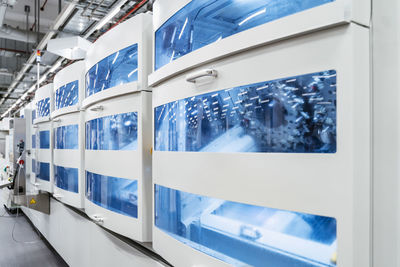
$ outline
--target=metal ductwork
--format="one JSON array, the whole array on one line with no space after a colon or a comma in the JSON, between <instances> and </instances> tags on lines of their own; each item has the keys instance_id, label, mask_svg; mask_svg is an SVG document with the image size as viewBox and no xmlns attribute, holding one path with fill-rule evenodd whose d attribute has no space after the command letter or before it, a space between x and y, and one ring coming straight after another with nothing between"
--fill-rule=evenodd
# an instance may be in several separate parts
<instances>
[{"instance_id":1,"label":"metal ductwork","mask_svg":"<svg viewBox=\"0 0 400 267\"><path fill-rule=\"evenodd\" d=\"M32 43L36 43L37 34L33 32L16 29L5 25L2 25L2 27L0 27L0 38L15 40L25 42Z\"/></svg>"},{"instance_id":2,"label":"metal ductwork","mask_svg":"<svg viewBox=\"0 0 400 267\"><path fill-rule=\"evenodd\" d=\"M11 27L4 24L5 12L6 14L7 7L15 5L16 1L17 0L1 0L0 5L0 38L15 40L25 42L32 43L36 43L37 37L36 33L17 29Z\"/></svg>"}]
</instances>

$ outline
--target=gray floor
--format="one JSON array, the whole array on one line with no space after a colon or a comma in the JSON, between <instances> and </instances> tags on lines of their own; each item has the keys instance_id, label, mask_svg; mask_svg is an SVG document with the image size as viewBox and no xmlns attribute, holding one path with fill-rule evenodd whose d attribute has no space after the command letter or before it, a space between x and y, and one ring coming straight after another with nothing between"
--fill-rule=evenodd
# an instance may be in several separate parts
<instances>
[{"instance_id":1,"label":"gray floor","mask_svg":"<svg viewBox=\"0 0 400 267\"><path fill-rule=\"evenodd\" d=\"M43 240L41 240L24 215L19 214L19 217L6 217L9 216L15 216L5 212L3 205L0 200L1 205L0 210L0 267L47 267L67 266L64 261L49 248Z\"/></svg>"}]
</instances>

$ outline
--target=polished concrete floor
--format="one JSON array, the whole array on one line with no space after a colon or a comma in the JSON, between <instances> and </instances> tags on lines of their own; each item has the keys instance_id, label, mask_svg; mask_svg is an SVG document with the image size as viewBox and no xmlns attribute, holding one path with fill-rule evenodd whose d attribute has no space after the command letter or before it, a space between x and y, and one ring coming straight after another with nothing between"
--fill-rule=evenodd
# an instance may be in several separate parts
<instances>
[{"instance_id":1,"label":"polished concrete floor","mask_svg":"<svg viewBox=\"0 0 400 267\"><path fill-rule=\"evenodd\" d=\"M50 248L47 245L43 240L41 240L38 234L30 224L25 216L21 214L17 217L6 212L0 200L1 207L0 208L0 267L48 267L67 266L65 262Z\"/></svg>"}]
</instances>

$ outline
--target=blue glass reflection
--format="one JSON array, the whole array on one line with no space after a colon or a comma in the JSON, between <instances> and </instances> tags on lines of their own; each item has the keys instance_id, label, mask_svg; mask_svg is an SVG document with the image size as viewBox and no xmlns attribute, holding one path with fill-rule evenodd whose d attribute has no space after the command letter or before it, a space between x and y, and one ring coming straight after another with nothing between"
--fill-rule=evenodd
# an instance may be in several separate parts
<instances>
[{"instance_id":1,"label":"blue glass reflection","mask_svg":"<svg viewBox=\"0 0 400 267\"><path fill-rule=\"evenodd\" d=\"M78 80L76 80L60 87L60 88L56 90L55 97L55 109L57 110L64 107L73 106L77 104L79 100L78 98L79 96L79 85Z\"/></svg>"},{"instance_id":2,"label":"blue glass reflection","mask_svg":"<svg viewBox=\"0 0 400 267\"><path fill-rule=\"evenodd\" d=\"M124 84L138 80L138 45L135 44L118 51L105 58L92 67L86 74L86 97L88 97L99 92L119 85Z\"/></svg>"},{"instance_id":3,"label":"blue glass reflection","mask_svg":"<svg viewBox=\"0 0 400 267\"><path fill-rule=\"evenodd\" d=\"M87 199L99 206L112 211L131 217L138 218L138 184L137 180L133 180L102 175L93 173L86 171L86 195Z\"/></svg>"},{"instance_id":4,"label":"blue glass reflection","mask_svg":"<svg viewBox=\"0 0 400 267\"><path fill-rule=\"evenodd\" d=\"M32 173L35 173L36 171L36 163L35 159L32 159Z\"/></svg>"},{"instance_id":5,"label":"blue glass reflection","mask_svg":"<svg viewBox=\"0 0 400 267\"><path fill-rule=\"evenodd\" d=\"M95 119L86 122L86 149L91 150L137 150L137 137L138 123L137 112L129 112L120 114L112 115Z\"/></svg>"},{"instance_id":6,"label":"blue glass reflection","mask_svg":"<svg viewBox=\"0 0 400 267\"><path fill-rule=\"evenodd\" d=\"M37 170L36 174L37 178L42 179L40 180L50 181L50 163L38 162L37 166Z\"/></svg>"},{"instance_id":7,"label":"blue glass reflection","mask_svg":"<svg viewBox=\"0 0 400 267\"><path fill-rule=\"evenodd\" d=\"M33 123L36 118L36 110L32 110L32 125Z\"/></svg>"},{"instance_id":8,"label":"blue glass reflection","mask_svg":"<svg viewBox=\"0 0 400 267\"><path fill-rule=\"evenodd\" d=\"M40 131L39 134L39 148L42 149L49 149L50 147L50 131L46 130L48 131Z\"/></svg>"},{"instance_id":9,"label":"blue glass reflection","mask_svg":"<svg viewBox=\"0 0 400 267\"><path fill-rule=\"evenodd\" d=\"M64 126L58 127L54 129L55 141L55 148L58 149L78 149L79 135L78 125L66 125L68 126Z\"/></svg>"},{"instance_id":10,"label":"blue glass reflection","mask_svg":"<svg viewBox=\"0 0 400 267\"><path fill-rule=\"evenodd\" d=\"M32 149L36 148L36 135L32 135Z\"/></svg>"},{"instance_id":11,"label":"blue glass reflection","mask_svg":"<svg viewBox=\"0 0 400 267\"><path fill-rule=\"evenodd\" d=\"M272 152L295 153L336 153L336 71L331 70L322 72L310 74L247 85L195 96L169 103L155 108L155 150L162 151L238 152Z\"/></svg>"},{"instance_id":12,"label":"blue glass reflection","mask_svg":"<svg viewBox=\"0 0 400 267\"><path fill-rule=\"evenodd\" d=\"M202 47L222 39L257 26L312 8L335 1L333 0L248 0L244 1L232 0L197 0L192 1L176 13L156 31L155 38L155 68L156 70L174 60Z\"/></svg>"},{"instance_id":13,"label":"blue glass reflection","mask_svg":"<svg viewBox=\"0 0 400 267\"><path fill-rule=\"evenodd\" d=\"M71 168L54 165L54 182L57 187L67 191L78 193L78 169L76 168Z\"/></svg>"},{"instance_id":14,"label":"blue glass reflection","mask_svg":"<svg viewBox=\"0 0 400 267\"><path fill-rule=\"evenodd\" d=\"M173 237L197 250L222 260L234 266L271 266L284 267L337 266L331 259L336 252L336 220L333 218L250 205L192 194L157 185L155 185L155 225Z\"/></svg>"},{"instance_id":15,"label":"blue glass reflection","mask_svg":"<svg viewBox=\"0 0 400 267\"><path fill-rule=\"evenodd\" d=\"M37 118L45 117L50 115L50 97L43 99L37 102L36 105Z\"/></svg>"}]
</instances>

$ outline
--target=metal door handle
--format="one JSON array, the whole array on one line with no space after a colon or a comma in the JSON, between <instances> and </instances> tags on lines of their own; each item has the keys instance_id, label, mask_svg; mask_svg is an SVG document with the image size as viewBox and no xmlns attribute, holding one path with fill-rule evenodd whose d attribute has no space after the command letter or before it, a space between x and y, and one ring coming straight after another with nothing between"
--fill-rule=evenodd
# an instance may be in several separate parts
<instances>
[{"instance_id":1,"label":"metal door handle","mask_svg":"<svg viewBox=\"0 0 400 267\"><path fill-rule=\"evenodd\" d=\"M59 194L53 194L53 198L54 197L58 199L63 198L63 195Z\"/></svg>"},{"instance_id":2,"label":"metal door handle","mask_svg":"<svg viewBox=\"0 0 400 267\"><path fill-rule=\"evenodd\" d=\"M192 73L186 76L186 80L187 82L196 83L196 81L198 78L207 77L211 77L215 78L218 76L218 72L216 70L210 69L204 69L197 72Z\"/></svg>"},{"instance_id":3,"label":"metal door handle","mask_svg":"<svg viewBox=\"0 0 400 267\"><path fill-rule=\"evenodd\" d=\"M58 119L54 119L53 122L59 122L57 123L61 122L61 120L59 117Z\"/></svg>"},{"instance_id":4,"label":"metal door handle","mask_svg":"<svg viewBox=\"0 0 400 267\"><path fill-rule=\"evenodd\" d=\"M100 111L104 110L104 107L102 105L98 105L96 106L95 106L91 108L90 107L90 111Z\"/></svg>"},{"instance_id":5,"label":"metal door handle","mask_svg":"<svg viewBox=\"0 0 400 267\"><path fill-rule=\"evenodd\" d=\"M34 128L38 128L38 126L36 125L31 126Z\"/></svg>"},{"instance_id":6,"label":"metal door handle","mask_svg":"<svg viewBox=\"0 0 400 267\"><path fill-rule=\"evenodd\" d=\"M104 222L104 218L98 215L91 215L93 216L89 216L96 224L100 224Z\"/></svg>"}]
</instances>

